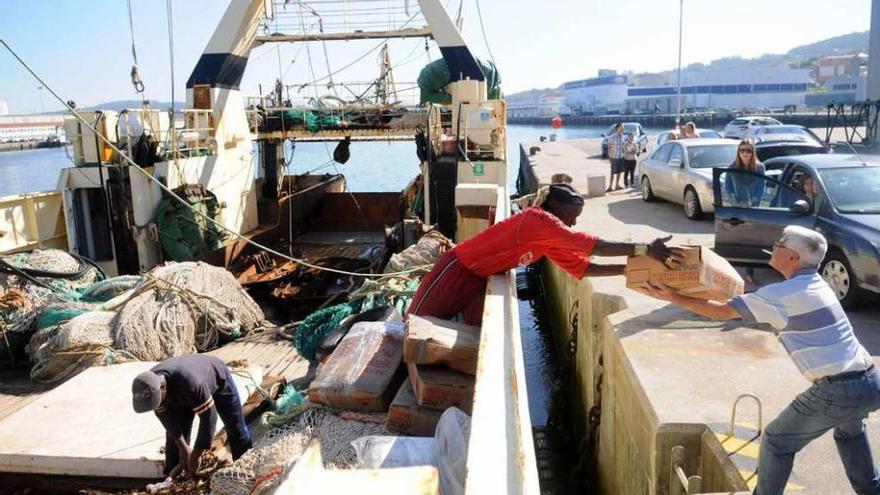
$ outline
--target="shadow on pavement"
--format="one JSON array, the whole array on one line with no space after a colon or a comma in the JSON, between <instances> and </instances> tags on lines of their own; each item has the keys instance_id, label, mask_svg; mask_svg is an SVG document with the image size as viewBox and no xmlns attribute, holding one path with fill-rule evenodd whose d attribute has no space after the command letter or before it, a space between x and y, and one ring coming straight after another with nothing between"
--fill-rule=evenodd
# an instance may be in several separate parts
<instances>
[{"instance_id":1,"label":"shadow on pavement","mask_svg":"<svg viewBox=\"0 0 880 495\"><path fill-rule=\"evenodd\" d=\"M644 201L634 191L633 197L609 203L608 208L610 215L624 224L636 224L647 225L656 229L674 234L714 234L714 223L711 217L701 221L687 221L681 206L676 204L661 201L649 203Z\"/></svg>"}]
</instances>

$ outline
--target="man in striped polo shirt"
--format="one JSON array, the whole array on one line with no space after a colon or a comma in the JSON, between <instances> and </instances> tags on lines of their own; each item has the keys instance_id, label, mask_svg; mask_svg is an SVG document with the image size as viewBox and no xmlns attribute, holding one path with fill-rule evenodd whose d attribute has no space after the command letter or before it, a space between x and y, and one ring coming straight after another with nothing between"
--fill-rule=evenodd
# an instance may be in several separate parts
<instances>
[{"instance_id":1,"label":"man in striped polo shirt","mask_svg":"<svg viewBox=\"0 0 880 495\"><path fill-rule=\"evenodd\" d=\"M192 476L199 470L201 453L211 446L218 414L225 427L233 460L242 456L252 445L252 439L244 417L240 399L228 367L217 357L200 354L189 354L171 358L138 375L132 383L133 407L136 413L153 411L166 430L165 461L164 471L166 476L173 477L175 473L185 472ZM199 428L195 443L190 447L190 433L195 415L199 417Z\"/></svg>"},{"instance_id":2,"label":"man in striped polo shirt","mask_svg":"<svg viewBox=\"0 0 880 495\"><path fill-rule=\"evenodd\" d=\"M770 265L785 277L786 281L766 286L752 293L736 297L724 303L701 300L673 293L664 287L646 285L641 291L662 300L670 301L699 314L719 320L742 319L744 323L768 323L778 331L778 338L800 371L813 385L802 393L767 426L761 439L758 479L755 493L761 495L782 494L792 469L795 454L810 442L832 429L838 451L853 489L857 494L880 494L880 477L875 467L863 420L871 412L880 408L880 377L869 354L859 342L847 317L835 295L816 270L827 252L827 242L821 234L796 226L788 226L771 253Z\"/></svg>"}]
</instances>

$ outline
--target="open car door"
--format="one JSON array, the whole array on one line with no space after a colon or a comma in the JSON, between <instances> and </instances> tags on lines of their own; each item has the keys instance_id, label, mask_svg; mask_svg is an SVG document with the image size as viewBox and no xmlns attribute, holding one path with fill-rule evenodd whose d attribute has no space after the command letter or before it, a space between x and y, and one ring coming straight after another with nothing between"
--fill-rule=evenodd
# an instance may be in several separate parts
<instances>
[{"instance_id":1,"label":"open car door","mask_svg":"<svg viewBox=\"0 0 880 495\"><path fill-rule=\"evenodd\" d=\"M761 250L771 249L774 242L779 239L784 228L789 225L798 225L812 229L816 220L813 206L804 194L783 184L777 178L743 170L716 167L713 171L713 182L715 213L715 251L732 262L745 263L766 263L770 257Z\"/></svg>"}]
</instances>

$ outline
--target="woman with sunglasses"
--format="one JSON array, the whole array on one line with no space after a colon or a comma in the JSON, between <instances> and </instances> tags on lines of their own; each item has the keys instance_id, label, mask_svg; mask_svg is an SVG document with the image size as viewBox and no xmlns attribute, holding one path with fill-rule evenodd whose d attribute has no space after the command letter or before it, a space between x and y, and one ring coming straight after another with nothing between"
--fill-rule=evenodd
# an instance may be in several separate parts
<instances>
[{"instance_id":1,"label":"woman with sunglasses","mask_svg":"<svg viewBox=\"0 0 880 495\"><path fill-rule=\"evenodd\" d=\"M765 165L758 160L755 146L752 140L742 139L738 146L735 161L730 165L729 169L748 171L752 174L738 173L727 174L725 180L725 190L727 198L731 206L752 207L759 205L764 192L764 182L759 176L765 175ZM754 267L747 267L745 281L750 284L755 284Z\"/></svg>"}]
</instances>

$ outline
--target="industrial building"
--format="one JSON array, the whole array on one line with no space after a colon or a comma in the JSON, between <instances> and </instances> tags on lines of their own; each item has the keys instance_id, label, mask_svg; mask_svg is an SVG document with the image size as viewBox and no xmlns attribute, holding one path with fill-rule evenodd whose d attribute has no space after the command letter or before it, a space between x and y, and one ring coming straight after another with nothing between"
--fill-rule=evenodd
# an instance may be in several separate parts
<instances>
[{"instance_id":1,"label":"industrial building","mask_svg":"<svg viewBox=\"0 0 880 495\"><path fill-rule=\"evenodd\" d=\"M681 108L727 108L731 109L805 107L805 99L811 80L809 69L793 69L786 67L766 67L759 70L691 70L682 72ZM675 113L678 105L678 86L667 80L666 84L645 86L629 86L630 81L645 82L645 77L631 78L626 75L611 75L564 83L565 100L575 114L640 113Z\"/></svg>"},{"instance_id":2,"label":"industrial building","mask_svg":"<svg viewBox=\"0 0 880 495\"><path fill-rule=\"evenodd\" d=\"M863 101L867 99L867 76L844 76L829 79L820 87L818 91L807 95L805 99L806 106L812 108L821 108L833 103L850 103L859 101Z\"/></svg>"},{"instance_id":3,"label":"industrial building","mask_svg":"<svg viewBox=\"0 0 880 495\"><path fill-rule=\"evenodd\" d=\"M571 112L570 108L566 105L565 94L561 89L552 89L550 90L532 90L505 96L508 116L514 118L537 118L552 117L562 115L569 115Z\"/></svg>"},{"instance_id":4,"label":"industrial building","mask_svg":"<svg viewBox=\"0 0 880 495\"><path fill-rule=\"evenodd\" d=\"M582 115L601 114L620 110L623 106L627 97L627 89L628 79L626 75L619 75L613 74L563 83L565 104L570 107L573 113Z\"/></svg>"},{"instance_id":5,"label":"industrial building","mask_svg":"<svg viewBox=\"0 0 880 495\"><path fill-rule=\"evenodd\" d=\"M41 141L56 137L63 140L63 126L64 114L43 114L41 115L12 115L0 116L0 142Z\"/></svg>"}]
</instances>

